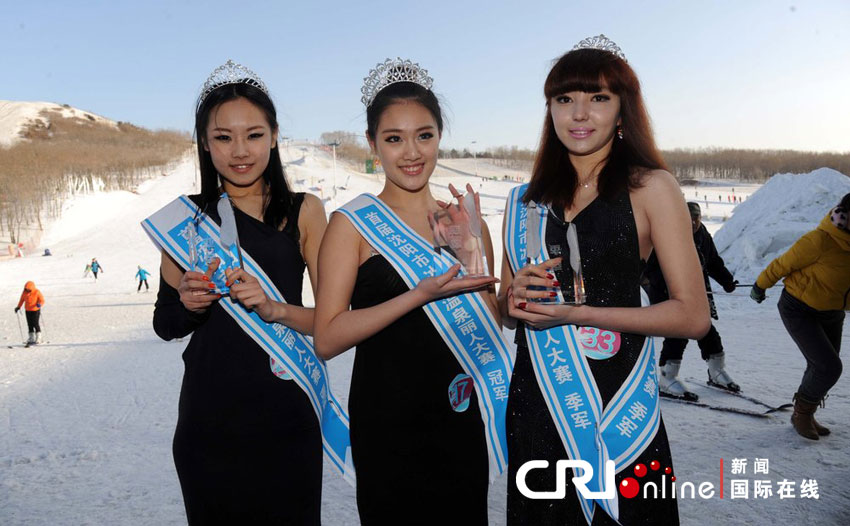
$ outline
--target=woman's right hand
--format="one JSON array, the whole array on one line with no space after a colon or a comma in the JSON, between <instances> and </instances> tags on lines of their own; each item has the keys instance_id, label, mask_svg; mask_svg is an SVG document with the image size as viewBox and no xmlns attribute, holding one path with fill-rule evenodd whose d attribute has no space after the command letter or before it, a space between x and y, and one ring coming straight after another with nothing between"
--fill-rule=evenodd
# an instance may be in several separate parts
<instances>
[{"instance_id":1,"label":"woman's right hand","mask_svg":"<svg viewBox=\"0 0 850 526\"><path fill-rule=\"evenodd\" d=\"M213 303L221 298L220 294L213 293L215 286L210 280L213 275L217 270L220 263L219 259L215 258L210 265L205 273L193 271L188 271L183 274L177 289L180 296L180 300L186 309L191 311L200 313L206 311Z\"/></svg>"},{"instance_id":2,"label":"woman's right hand","mask_svg":"<svg viewBox=\"0 0 850 526\"><path fill-rule=\"evenodd\" d=\"M461 268L460 264L455 264L448 271L443 274L427 278L420 281L417 285L414 290L421 295L424 304L446 296L451 296L463 292L471 291L484 288L499 281L497 278L491 276L475 277L464 277L455 279Z\"/></svg>"},{"instance_id":3,"label":"woman's right hand","mask_svg":"<svg viewBox=\"0 0 850 526\"><path fill-rule=\"evenodd\" d=\"M509 289L509 299L515 308L521 308L530 300L555 297L555 290L543 290L529 289L529 287L540 287L548 289L556 289L560 287L559 282L555 280L555 276L552 272L554 267L561 263L562 257L556 257L535 265L529 264L517 271Z\"/></svg>"}]
</instances>

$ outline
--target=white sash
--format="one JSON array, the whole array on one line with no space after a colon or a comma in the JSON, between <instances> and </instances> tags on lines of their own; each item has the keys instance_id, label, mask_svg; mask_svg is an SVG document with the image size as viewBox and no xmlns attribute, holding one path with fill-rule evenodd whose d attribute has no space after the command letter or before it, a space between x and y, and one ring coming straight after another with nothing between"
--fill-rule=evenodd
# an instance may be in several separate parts
<instances>
[{"instance_id":1,"label":"white sash","mask_svg":"<svg viewBox=\"0 0 850 526\"><path fill-rule=\"evenodd\" d=\"M265 322L259 315L236 302L220 300L219 304L239 325L273 360L283 364L286 370L307 395L315 411L321 427L324 451L334 466L350 484L354 484L354 470L351 460L348 417L330 390L329 378L325 362L316 356L311 339L282 324ZM190 255L198 245L206 250L213 250L222 262L219 273L227 266L239 266L231 252L220 244L220 228L186 196L181 196L142 222L143 228L157 247L168 254L185 270L195 270ZM244 269L257 278L266 294L275 301L285 302L283 296L263 270L248 253L242 252Z\"/></svg>"},{"instance_id":2,"label":"white sash","mask_svg":"<svg viewBox=\"0 0 850 526\"><path fill-rule=\"evenodd\" d=\"M427 303L422 308L464 370L473 379L478 398L490 460L490 480L504 471L507 464L507 446L505 430L505 420L510 378L513 368L513 360L496 319L478 293L471 292ZM375 196L362 194L336 211L346 216L367 242L384 256L412 290L420 280L443 273L458 262L446 252L437 255L432 245L407 225L386 205Z\"/></svg>"},{"instance_id":3,"label":"white sash","mask_svg":"<svg viewBox=\"0 0 850 526\"><path fill-rule=\"evenodd\" d=\"M604 410L600 394L579 340L579 328L572 325L559 326L544 330L534 330L526 324L525 331L534 371L542 393L566 450L571 459L588 461L593 467L593 479L586 484L589 490L598 492L607 490L603 467L608 459L615 462L615 471L620 472L634 462L654 438L660 422L653 337L646 337L639 359L625 381ZM528 257L534 265L549 259L545 241L547 209L539 206L530 212L522 200L528 185L521 185L509 193L504 243L508 260L514 272L524 267ZM614 519L618 520L618 498L615 490L614 498L587 500L578 492L578 497L587 522L591 523L596 503ZM538 226L541 254L526 254L527 228L528 223ZM528 221L528 213L539 214L536 221Z\"/></svg>"}]
</instances>

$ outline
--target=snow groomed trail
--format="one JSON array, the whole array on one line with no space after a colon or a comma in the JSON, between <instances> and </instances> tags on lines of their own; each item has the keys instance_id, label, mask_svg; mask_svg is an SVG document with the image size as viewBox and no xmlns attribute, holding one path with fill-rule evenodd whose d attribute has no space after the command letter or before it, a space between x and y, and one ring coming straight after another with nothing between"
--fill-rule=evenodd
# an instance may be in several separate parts
<instances>
[{"instance_id":1,"label":"snow groomed trail","mask_svg":"<svg viewBox=\"0 0 850 526\"><path fill-rule=\"evenodd\" d=\"M0 261L0 296L5 302L0 311L0 524L7 525L149 525L186 524L181 495L170 452L183 367L180 356L186 342L162 342L152 331L151 320L158 282L159 256L138 225L142 219L182 193L195 191L195 163L189 156L168 175L146 183L136 193L118 192L77 198L46 234L44 244L55 255ZM850 467L850 383L844 375L817 417L833 434L813 443L794 434L784 411L763 420L662 401L662 412L672 448L677 484L712 482L715 492L712 498L679 498L679 507L683 525L846 524L850 498L844 490ZM789 402L802 374L805 362L781 325L775 305L780 289L775 287L761 306L743 297L717 297L720 321L715 323L726 347L728 371L747 394L775 405ZM348 171L341 162L337 166L336 182L347 187L333 195L332 162L328 154L309 145L294 144L282 149L294 189L324 196L328 212L362 192L378 192L383 184L379 177ZM439 172L433 181L436 195L448 198L447 183L460 187L468 182L484 195L482 204L490 230L498 239L505 197L512 184L459 175L456 168ZM23 349L13 309L26 280L34 280L46 297L43 328L48 345ZM354 490L326 467L323 495L323 523L330 526L358 524ZM693 341L685 354L681 377L696 379L690 385L707 404L759 409L753 403L704 387L705 366ZM346 404L354 352L349 352L329 362L333 389ZM490 488L490 524L505 524L505 475ZM137 293L134 276L138 264L152 272L150 293ZM105 269L96 284L82 269L95 256ZM819 499L801 497L801 481L816 479ZM750 247L756 243L740 240L721 255L734 262L743 261L735 246ZM785 480L794 482L794 498L780 498L780 484ZM772 495L755 498L756 481L763 487L770 483ZM481 175L499 176L499 169L478 162ZM757 459L769 459L767 472L754 473ZM738 192L755 193L758 187L739 185ZM733 473L740 460L747 459L745 472ZM749 283L755 276L741 274L736 278ZM850 337L845 330L843 348L850 348ZM741 496L742 481L747 481L747 498ZM762 204L756 208L764 215L772 208ZM305 286L305 302L313 301ZM688 199L697 190L685 188ZM718 494L722 474L724 495ZM739 238L748 234L736 229Z\"/></svg>"}]
</instances>

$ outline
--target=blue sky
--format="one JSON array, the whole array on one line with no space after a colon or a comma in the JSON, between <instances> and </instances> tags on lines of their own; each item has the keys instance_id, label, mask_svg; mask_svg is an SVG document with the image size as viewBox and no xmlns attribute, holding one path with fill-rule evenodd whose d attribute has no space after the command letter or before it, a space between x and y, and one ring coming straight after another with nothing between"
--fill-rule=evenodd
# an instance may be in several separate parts
<instances>
[{"instance_id":1,"label":"blue sky","mask_svg":"<svg viewBox=\"0 0 850 526\"><path fill-rule=\"evenodd\" d=\"M195 100L209 72L229 58L248 65L266 81L277 104L283 135L315 139L325 130L363 131L366 117L359 99L362 79L371 67L390 55L419 61L435 79L434 90L445 100L450 126L442 147L517 145L532 148L538 140L544 111L542 85L552 61L584 37L604 33L617 42L639 75L661 148L741 147L850 152L850 1L591 1L385 2L141 1L15 2L3 0L0 10L0 99L62 102L112 118L154 128L191 129Z\"/></svg>"}]
</instances>

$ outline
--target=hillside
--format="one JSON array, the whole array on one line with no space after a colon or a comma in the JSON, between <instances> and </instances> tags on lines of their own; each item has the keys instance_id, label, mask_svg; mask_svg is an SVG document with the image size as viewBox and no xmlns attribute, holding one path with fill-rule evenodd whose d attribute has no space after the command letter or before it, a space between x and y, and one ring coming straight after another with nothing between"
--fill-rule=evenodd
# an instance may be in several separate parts
<instances>
[{"instance_id":1,"label":"hillside","mask_svg":"<svg viewBox=\"0 0 850 526\"><path fill-rule=\"evenodd\" d=\"M27 134L34 130L50 128L52 115L65 119L79 121L80 124L93 123L117 129L119 123L93 113L77 109L65 104L61 105L47 102L28 102L0 100L0 147L9 147L27 139Z\"/></svg>"},{"instance_id":2,"label":"hillside","mask_svg":"<svg viewBox=\"0 0 850 526\"><path fill-rule=\"evenodd\" d=\"M65 105L51 103L0 101L0 196L0 246L4 246L3 255L12 254L19 243L26 252L38 245L46 224L59 215L69 197L100 190L133 190L144 180L167 171L192 146L188 134L172 131L152 131L124 122L119 122Z\"/></svg>"}]
</instances>

